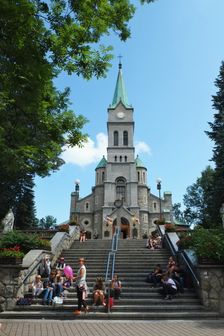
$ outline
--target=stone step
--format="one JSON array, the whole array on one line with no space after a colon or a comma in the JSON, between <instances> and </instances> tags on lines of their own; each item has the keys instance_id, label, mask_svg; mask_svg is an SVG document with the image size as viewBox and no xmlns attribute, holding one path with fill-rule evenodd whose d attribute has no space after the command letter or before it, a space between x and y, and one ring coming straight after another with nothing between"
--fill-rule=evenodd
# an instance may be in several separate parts
<instances>
[{"instance_id":1,"label":"stone step","mask_svg":"<svg viewBox=\"0 0 224 336\"><path fill-rule=\"evenodd\" d=\"M137 312L135 311L142 312L153 312L170 311L168 312L177 311L190 311L188 312L197 311L205 311L205 308L200 305L188 305L170 304L170 301L165 301L158 305L119 305L121 306L115 305L113 307L113 312ZM53 306L43 305L36 304L36 305L27 306L21 307L23 306L17 306L14 311L26 311L28 312L33 311L40 311L44 312L49 311L74 311L76 304L65 304ZM90 306L91 312L98 311L105 312L105 307L101 306Z\"/></svg>"},{"instance_id":2,"label":"stone step","mask_svg":"<svg viewBox=\"0 0 224 336\"><path fill-rule=\"evenodd\" d=\"M213 319L217 320L220 316L214 312L207 312L203 310L190 312L188 311L178 311L180 310L169 312L171 311L155 312L116 312L106 313L102 311L97 311L86 313L88 314L83 313L78 316L74 315L72 311L68 311L64 309L60 311L59 310L45 311L29 311L29 315L26 311L16 311L4 312L0 314L1 319L31 319L68 320L88 320L86 319L95 320L108 320L112 319L117 320L161 320L159 319L168 320L192 320L201 319L205 320L208 319ZM56 311L58 313L55 315Z\"/></svg>"}]
</instances>

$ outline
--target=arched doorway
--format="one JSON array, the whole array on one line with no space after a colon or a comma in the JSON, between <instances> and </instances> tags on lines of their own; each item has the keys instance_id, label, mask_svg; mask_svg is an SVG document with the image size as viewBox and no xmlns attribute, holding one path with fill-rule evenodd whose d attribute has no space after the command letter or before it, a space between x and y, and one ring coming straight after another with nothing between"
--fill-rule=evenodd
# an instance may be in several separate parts
<instances>
[{"instance_id":1,"label":"arched doorway","mask_svg":"<svg viewBox=\"0 0 224 336\"><path fill-rule=\"evenodd\" d=\"M121 221L120 230L121 232L120 237L124 239L130 238L130 226L129 222L125 217L121 217ZM113 222L113 232L114 234L117 224L117 220L116 218Z\"/></svg>"}]
</instances>

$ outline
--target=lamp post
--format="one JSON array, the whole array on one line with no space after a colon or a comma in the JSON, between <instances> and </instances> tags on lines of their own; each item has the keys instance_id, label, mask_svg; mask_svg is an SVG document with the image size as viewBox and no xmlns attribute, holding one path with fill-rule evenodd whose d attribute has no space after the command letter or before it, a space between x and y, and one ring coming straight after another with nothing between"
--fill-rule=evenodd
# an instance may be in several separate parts
<instances>
[{"instance_id":1,"label":"lamp post","mask_svg":"<svg viewBox=\"0 0 224 336\"><path fill-rule=\"evenodd\" d=\"M79 188L80 182L79 178L78 180L77 178L75 181L75 191L77 194L78 196L79 194L79 190L80 186Z\"/></svg>"},{"instance_id":2,"label":"lamp post","mask_svg":"<svg viewBox=\"0 0 224 336\"><path fill-rule=\"evenodd\" d=\"M159 208L160 214L160 220L162 220L162 216L161 201L161 182L162 182L161 178L157 178L156 183L157 181L157 189L159 192L159 204L160 210Z\"/></svg>"}]
</instances>

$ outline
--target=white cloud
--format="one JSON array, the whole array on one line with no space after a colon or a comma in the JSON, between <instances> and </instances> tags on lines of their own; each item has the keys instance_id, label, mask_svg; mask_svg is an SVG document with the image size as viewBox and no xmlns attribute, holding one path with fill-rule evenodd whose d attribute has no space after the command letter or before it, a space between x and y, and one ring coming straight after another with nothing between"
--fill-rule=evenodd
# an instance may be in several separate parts
<instances>
[{"instance_id":1,"label":"white cloud","mask_svg":"<svg viewBox=\"0 0 224 336\"><path fill-rule=\"evenodd\" d=\"M151 150L149 146L145 142L139 141L140 142L136 142L135 145L135 150L136 154L145 153L151 154Z\"/></svg>"},{"instance_id":2,"label":"white cloud","mask_svg":"<svg viewBox=\"0 0 224 336\"><path fill-rule=\"evenodd\" d=\"M74 148L69 147L65 149L64 153L62 155L63 160L67 163L70 163L81 166L85 166L89 165L93 163L97 163L102 157L104 154L106 157L106 149L108 145L107 139L107 135L103 133L99 133L96 137L96 144L90 137L81 149L77 146L73 147Z\"/></svg>"},{"instance_id":3,"label":"white cloud","mask_svg":"<svg viewBox=\"0 0 224 336\"><path fill-rule=\"evenodd\" d=\"M96 137L95 143L90 137L81 149L77 146L73 147L74 148L68 147L66 148L62 155L63 160L67 163L74 164L80 166L87 166L93 163L98 163L105 154L105 158L106 157L108 142L108 138L106 134L102 133L98 133ZM150 153L150 147L144 142L140 141L135 144L136 154L143 153Z\"/></svg>"}]
</instances>

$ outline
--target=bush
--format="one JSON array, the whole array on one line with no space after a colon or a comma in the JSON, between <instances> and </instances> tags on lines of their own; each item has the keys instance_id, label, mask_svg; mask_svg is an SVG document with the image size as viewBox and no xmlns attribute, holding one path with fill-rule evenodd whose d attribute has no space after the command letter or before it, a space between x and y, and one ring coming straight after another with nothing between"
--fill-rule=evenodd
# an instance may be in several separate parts
<instances>
[{"instance_id":1,"label":"bush","mask_svg":"<svg viewBox=\"0 0 224 336\"><path fill-rule=\"evenodd\" d=\"M39 239L37 235L33 234L26 234L21 232L11 231L1 237L0 242L0 248L12 248L16 246L19 246L21 251L25 253L29 252L32 249L45 249L50 247L50 242L46 240L42 239Z\"/></svg>"},{"instance_id":2,"label":"bush","mask_svg":"<svg viewBox=\"0 0 224 336\"><path fill-rule=\"evenodd\" d=\"M67 232L68 234L69 230L69 224L63 224L59 226L58 225L58 230L61 232Z\"/></svg>"},{"instance_id":3,"label":"bush","mask_svg":"<svg viewBox=\"0 0 224 336\"><path fill-rule=\"evenodd\" d=\"M177 241L176 245L177 245L179 249L189 249L192 245L192 236L189 234L183 234L178 238L181 238Z\"/></svg>"},{"instance_id":4,"label":"bush","mask_svg":"<svg viewBox=\"0 0 224 336\"><path fill-rule=\"evenodd\" d=\"M176 230L176 226L173 224L170 223L168 224L169 223L165 224L165 231L168 232L175 232Z\"/></svg>"},{"instance_id":5,"label":"bush","mask_svg":"<svg viewBox=\"0 0 224 336\"><path fill-rule=\"evenodd\" d=\"M199 258L205 258L220 262L224 260L224 231L218 229L214 230L210 229L205 229L201 227L198 227L192 231L191 237L192 237L191 247Z\"/></svg>"},{"instance_id":6,"label":"bush","mask_svg":"<svg viewBox=\"0 0 224 336\"><path fill-rule=\"evenodd\" d=\"M20 251L20 247L17 245L11 248L0 248L0 257L14 257L23 258L25 254L26 253L24 253Z\"/></svg>"}]
</instances>

